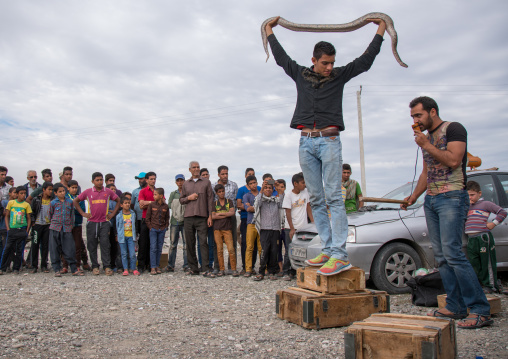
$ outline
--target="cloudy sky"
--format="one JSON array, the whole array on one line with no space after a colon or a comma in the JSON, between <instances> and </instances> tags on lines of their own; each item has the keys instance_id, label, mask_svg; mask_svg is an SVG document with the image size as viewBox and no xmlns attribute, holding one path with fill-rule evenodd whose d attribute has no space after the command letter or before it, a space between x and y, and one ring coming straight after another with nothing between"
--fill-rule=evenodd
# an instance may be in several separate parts
<instances>
[{"instance_id":1,"label":"cloudy sky","mask_svg":"<svg viewBox=\"0 0 508 359\"><path fill-rule=\"evenodd\" d=\"M267 64L260 37L260 25L266 18L277 15L298 23L346 23L372 11L384 12L393 18L399 37L399 55L410 67L406 69L398 65L392 54L388 35L371 70L352 80L345 89L344 108L346 130L342 135L344 161L352 164L354 178L360 180L360 168L356 92L361 84L366 166L367 195L380 196L413 178L417 147L413 140L408 104L415 96L427 95L437 99L442 119L462 122L469 132L469 151L482 158L485 167L508 168L504 148L508 126L508 50L506 43L508 2L504 1L465 2L461 1L331 1L323 3L297 0L216 1L10 1L2 0L0 16L0 164L8 167L17 184L25 183L27 169L41 170L49 166L57 174L66 164L74 167L75 177L83 187L88 187L92 171L114 172L120 190L131 190L138 186L133 176L141 171L154 170L158 175L158 185L172 191L176 173L188 174L188 162L195 159L210 170L216 180L216 168L223 163L230 167L230 178L243 185L245 167L254 167L258 175L268 172L287 180L298 171L298 132L289 128L296 98L295 85L270 56ZM374 24L350 33L296 33L277 26L275 33L290 56L302 65L309 65L313 46L319 40L331 41L337 48L337 66L344 65L363 53L378 28Z\"/></svg>"}]
</instances>

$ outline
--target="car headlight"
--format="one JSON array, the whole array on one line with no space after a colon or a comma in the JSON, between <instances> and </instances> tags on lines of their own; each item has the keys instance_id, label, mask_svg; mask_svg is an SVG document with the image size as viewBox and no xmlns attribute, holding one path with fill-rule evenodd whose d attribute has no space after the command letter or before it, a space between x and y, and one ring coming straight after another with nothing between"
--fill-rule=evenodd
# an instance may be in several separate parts
<instances>
[{"instance_id":1,"label":"car headlight","mask_svg":"<svg viewBox=\"0 0 508 359\"><path fill-rule=\"evenodd\" d=\"M346 242L349 243L356 243L356 230L355 226L348 226L348 233Z\"/></svg>"}]
</instances>

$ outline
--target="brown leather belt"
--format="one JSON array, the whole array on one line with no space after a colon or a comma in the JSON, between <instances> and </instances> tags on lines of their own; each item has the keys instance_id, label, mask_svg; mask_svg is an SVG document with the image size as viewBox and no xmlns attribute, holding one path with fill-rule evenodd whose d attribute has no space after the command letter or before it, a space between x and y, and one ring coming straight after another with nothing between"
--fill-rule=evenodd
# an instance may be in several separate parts
<instances>
[{"instance_id":1,"label":"brown leather belt","mask_svg":"<svg viewBox=\"0 0 508 359\"><path fill-rule=\"evenodd\" d=\"M339 134L339 130L337 129L327 129L321 131L301 132L301 136L312 137L323 137L338 136Z\"/></svg>"}]
</instances>

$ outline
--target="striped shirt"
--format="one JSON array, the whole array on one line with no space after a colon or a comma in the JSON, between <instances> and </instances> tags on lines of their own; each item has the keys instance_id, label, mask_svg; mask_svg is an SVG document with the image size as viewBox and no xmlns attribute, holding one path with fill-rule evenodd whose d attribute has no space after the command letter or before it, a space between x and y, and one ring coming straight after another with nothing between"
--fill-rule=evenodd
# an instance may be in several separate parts
<instances>
[{"instance_id":1,"label":"striped shirt","mask_svg":"<svg viewBox=\"0 0 508 359\"><path fill-rule=\"evenodd\" d=\"M73 201L67 197L62 201L58 198L51 201L50 206L50 211L51 223L49 229L54 230L59 232L62 231L67 233L72 231L73 223L74 208Z\"/></svg>"},{"instance_id":2,"label":"striped shirt","mask_svg":"<svg viewBox=\"0 0 508 359\"><path fill-rule=\"evenodd\" d=\"M497 225L501 223L507 216L507 212L502 208L492 202L481 199L475 203L470 205L466 222L465 227L465 233L469 234L485 232L491 231L487 227L487 223L489 216L491 213L496 215L495 219L492 222Z\"/></svg>"}]
</instances>

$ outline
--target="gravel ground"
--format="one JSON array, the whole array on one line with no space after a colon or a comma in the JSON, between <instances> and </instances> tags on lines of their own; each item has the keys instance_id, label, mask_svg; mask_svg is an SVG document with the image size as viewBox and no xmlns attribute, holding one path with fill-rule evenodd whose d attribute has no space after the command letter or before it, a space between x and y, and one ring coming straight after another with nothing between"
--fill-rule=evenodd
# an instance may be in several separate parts
<instances>
[{"instance_id":1,"label":"gravel ground","mask_svg":"<svg viewBox=\"0 0 508 359\"><path fill-rule=\"evenodd\" d=\"M0 277L0 356L8 358L118 358L122 357L145 358L181 358L210 357L233 358L246 356L258 358L344 358L343 335L345 328L334 328L317 331L307 330L277 318L275 312L275 294L277 290L296 285L295 281L287 282L281 280L256 282L251 279L227 277L211 279L200 276L186 276L182 271L154 276L126 277L116 274L110 277L103 275L93 276L88 272L85 277L72 277L68 274L56 279L52 274L29 274L25 271L18 275L8 274ZM506 339L508 324L506 312L495 316L495 325L479 330L457 330L459 358L474 358L477 354L487 358L508 358L508 345ZM391 296L392 312L421 315L430 309L412 306L409 295ZM502 297L503 307L507 306L507 298Z\"/></svg>"}]
</instances>

